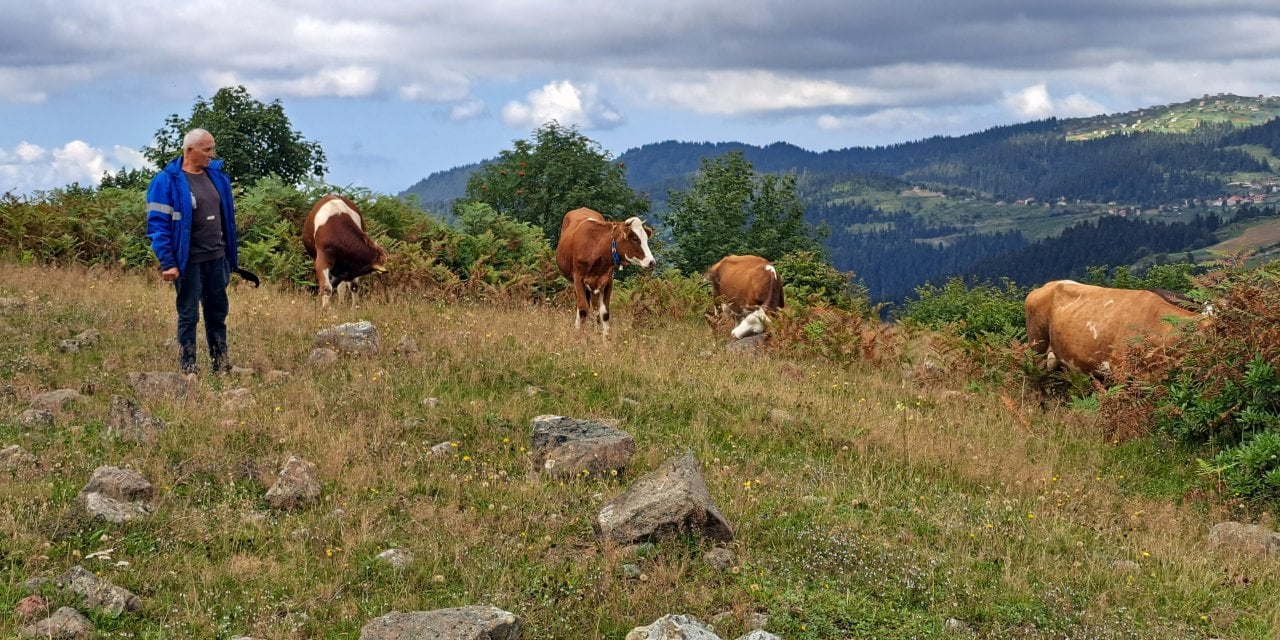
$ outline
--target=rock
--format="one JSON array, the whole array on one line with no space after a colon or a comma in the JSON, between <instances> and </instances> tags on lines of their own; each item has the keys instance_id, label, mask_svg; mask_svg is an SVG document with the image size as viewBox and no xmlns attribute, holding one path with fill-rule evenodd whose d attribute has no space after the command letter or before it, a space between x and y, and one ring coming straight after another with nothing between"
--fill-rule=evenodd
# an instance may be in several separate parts
<instances>
[{"instance_id":1,"label":"rock","mask_svg":"<svg viewBox=\"0 0 1280 640\"><path fill-rule=\"evenodd\" d=\"M80 501L91 518L98 518L117 524L143 518L152 512L152 508L148 503L123 501L112 498L99 493L90 493L80 496Z\"/></svg>"},{"instance_id":2,"label":"rock","mask_svg":"<svg viewBox=\"0 0 1280 640\"><path fill-rule=\"evenodd\" d=\"M736 562L736 555L731 551L722 547L716 547L703 555L703 560L710 566L717 569L723 570L731 568Z\"/></svg>"},{"instance_id":3,"label":"rock","mask_svg":"<svg viewBox=\"0 0 1280 640\"><path fill-rule=\"evenodd\" d=\"M334 365L339 361L340 357L337 351L327 348L313 348L308 357L308 364L317 367L326 367Z\"/></svg>"},{"instance_id":4,"label":"rock","mask_svg":"<svg viewBox=\"0 0 1280 640\"><path fill-rule=\"evenodd\" d=\"M314 471L315 465L291 454L279 473L276 482L266 493L266 502L274 508L284 510L293 510L314 502L319 497L321 488Z\"/></svg>"},{"instance_id":5,"label":"rock","mask_svg":"<svg viewBox=\"0 0 1280 640\"><path fill-rule=\"evenodd\" d=\"M80 349L80 343L74 340L67 339L59 342L58 349L59 353L70 354L77 353Z\"/></svg>"},{"instance_id":6,"label":"rock","mask_svg":"<svg viewBox=\"0 0 1280 640\"><path fill-rule=\"evenodd\" d=\"M402 569L409 565L414 559L413 555L398 548L392 548L379 553L376 557L385 562L395 569Z\"/></svg>"},{"instance_id":7,"label":"rock","mask_svg":"<svg viewBox=\"0 0 1280 640\"><path fill-rule=\"evenodd\" d=\"M780 636L767 632L761 629L756 629L738 638L737 640L783 640Z\"/></svg>"},{"instance_id":8,"label":"rock","mask_svg":"<svg viewBox=\"0 0 1280 640\"><path fill-rule=\"evenodd\" d=\"M129 442L139 443L154 442L159 431L163 429L165 425L163 421L141 410L138 404L130 399L119 395L112 395L110 402L104 435L106 437L114 437Z\"/></svg>"},{"instance_id":9,"label":"rock","mask_svg":"<svg viewBox=\"0 0 1280 640\"><path fill-rule=\"evenodd\" d=\"M140 598L128 590L115 585L80 566L75 566L56 579L58 585L83 597L82 606L100 611L110 616L118 616L125 612L141 612L142 603Z\"/></svg>"},{"instance_id":10,"label":"rock","mask_svg":"<svg viewBox=\"0 0 1280 640\"><path fill-rule=\"evenodd\" d=\"M667 460L659 468L634 482L624 493L605 504L592 524L598 535L621 546L686 533L690 533L721 541L733 540L732 528L712 501L696 460L690 452Z\"/></svg>"},{"instance_id":11,"label":"rock","mask_svg":"<svg viewBox=\"0 0 1280 640\"><path fill-rule=\"evenodd\" d=\"M370 621L362 627L359 639L364 640L520 640L522 636L522 621L512 613L490 606L467 606L455 608L402 613L395 611Z\"/></svg>"},{"instance_id":12,"label":"rock","mask_svg":"<svg viewBox=\"0 0 1280 640\"><path fill-rule=\"evenodd\" d=\"M9 468L34 465L37 461L36 457L19 445L11 445L0 449L0 468Z\"/></svg>"},{"instance_id":13,"label":"rock","mask_svg":"<svg viewBox=\"0 0 1280 640\"><path fill-rule=\"evenodd\" d=\"M396 353L405 354L411 354L418 353L419 347L412 337L408 335L403 335L398 342L394 350Z\"/></svg>"},{"instance_id":14,"label":"rock","mask_svg":"<svg viewBox=\"0 0 1280 640\"><path fill-rule=\"evenodd\" d=\"M1229 521L1213 525L1208 537L1209 546L1214 549L1230 551L1252 555L1270 555L1280 549L1280 534L1266 527Z\"/></svg>"},{"instance_id":15,"label":"rock","mask_svg":"<svg viewBox=\"0 0 1280 640\"><path fill-rule=\"evenodd\" d=\"M449 441L441 442L431 447L428 453L428 457L433 458L442 458L450 456L456 448L456 443Z\"/></svg>"},{"instance_id":16,"label":"rock","mask_svg":"<svg viewBox=\"0 0 1280 640\"><path fill-rule=\"evenodd\" d=\"M55 416L49 411L42 409L27 409L18 418L18 424L22 427L28 429L45 429L53 427L55 423Z\"/></svg>"},{"instance_id":17,"label":"rock","mask_svg":"<svg viewBox=\"0 0 1280 640\"><path fill-rule=\"evenodd\" d=\"M615 475L624 469L634 454L636 447L635 440L630 434L599 423L560 416L542 415L532 419L531 452L533 464L547 473L559 477L569 477Z\"/></svg>"},{"instance_id":18,"label":"rock","mask_svg":"<svg viewBox=\"0 0 1280 640\"><path fill-rule=\"evenodd\" d=\"M60 390L50 391L37 395L31 402L31 408L51 412L56 412L64 410L83 397L77 390L71 389L58 389Z\"/></svg>"},{"instance_id":19,"label":"rock","mask_svg":"<svg viewBox=\"0 0 1280 640\"><path fill-rule=\"evenodd\" d=\"M767 334L758 334L731 341L725 345L725 349L730 352L738 353L753 354L762 352L766 349L768 342Z\"/></svg>"},{"instance_id":20,"label":"rock","mask_svg":"<svg viewBox=\"0 0 1280 640\"><path fill-rule=\"evenodd\" d=\"M635 628L627 634L626 640L722 640L710 628L693 617L681 614L663 616L647 626Z\"/></svg>"},{"instance_id":21,"label":"rock","mask_svg":"<svg viewBox=\"0 0 1280 640\"><path fill-rule=\"evenodd\" d=\"M371 322L365 321L346 323L318 332L313 341L313 347L327 347L341 353L350 353L360 355L376 355L380 350L380 342L378 330Z\"/></svg>"},{"instance_id":22,"label":"rock","mask_svg":"<svg viewBox=\"0 0 1280 640\"><path fill-rule=\"evenodd\" d=\"M154 488L145 478L135 471L107 466L99 466L93 473L88 483L81 490L79 494L98 493L117 500L126 501L147 501L154 497Z\"/></svg>"},{"instance_id":23,"label":"rock","mask_svg":"<svg viewBox=\"0 0 1280 640\"><path fill-rule=\"evenodd\" d=\"M92 637L93 625L86 617L73 608L69 607L61 607L50 617L23 628L20 635L24 638L50 640L86 640Z\"/></svg>"},{"instance_id":24,"label":"rock","mask_svg":"<svg viewBox=\"0 0 1280 640\"><path fill-rule=\"evenodd\" d=\"M15 615L18 622L24 623L28 623L42 616L47 616L49 612L49 603L41 595L29 595L18 602L15 606Z\"/></svg>"},{"instance_id":25,"label":"rock","mask_svg":"<svg viewBox=\"0 0 1280 640\"><path fill-rule=\"evenodd\" d=\"M221 403L224 410L233 411L241 411L253 407L256 403L256 399L248 388L242 387L225 391L220 394Z\"/></svg>"}]
</instances>

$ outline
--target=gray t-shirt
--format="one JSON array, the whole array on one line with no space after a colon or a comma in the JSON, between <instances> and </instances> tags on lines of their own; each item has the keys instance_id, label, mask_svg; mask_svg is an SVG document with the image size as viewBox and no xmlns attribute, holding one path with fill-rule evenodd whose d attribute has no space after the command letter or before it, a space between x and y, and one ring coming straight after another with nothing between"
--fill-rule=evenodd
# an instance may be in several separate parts
<instances>
[{"instance_id":1,"label":"gray t-shirt","mask_svg":"<svg viewBox=\"0 0 1280 640\"><path fill-rule=\"evenodd\" d=\"M222 220L219 194L207 172L196 174L184 172L193 198L193 216L190 252L188 262L197 263L217 259L225 256L225 243L222 232Z\"/></svg>"}]
</instances>

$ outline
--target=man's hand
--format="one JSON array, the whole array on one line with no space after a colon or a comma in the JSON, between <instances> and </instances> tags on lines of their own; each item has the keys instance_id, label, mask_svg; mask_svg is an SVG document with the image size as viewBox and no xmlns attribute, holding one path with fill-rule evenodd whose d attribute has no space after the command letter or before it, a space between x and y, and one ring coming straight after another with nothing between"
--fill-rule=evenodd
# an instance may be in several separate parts
<instances>
[{"instance_id":1,"label":"man's hand","mask_svg":"<svg viewBox=\"0 0 1280 640\"><path fill-rule=\"evenodd\" d=\"M179 269L176 267L171 267L173 268L166 269L161 272L162 279L167 282L173 282L177 280L179 276Z\"/></svg>"}]
</instances>

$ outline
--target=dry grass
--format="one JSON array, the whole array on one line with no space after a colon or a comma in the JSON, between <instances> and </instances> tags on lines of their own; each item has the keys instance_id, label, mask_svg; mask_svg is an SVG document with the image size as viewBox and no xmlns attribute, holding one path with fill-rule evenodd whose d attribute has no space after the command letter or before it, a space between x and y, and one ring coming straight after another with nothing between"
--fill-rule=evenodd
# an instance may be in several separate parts
<instances>
[{"instance_id":1,"label":"dry grass","mask_svg":"<svg viewBox=\"0 0 1280 640\"><path fill-rule=\"evenodd\" d=\"M111 393L129 394L126 371L174 370L172 294L156 280L139 274L7 265L0 295L27 299L26 309L0 313L0 369L13 376L0 409L0 445L19 443L40 457L40 468L0 475L1 630L13 629L12 608L27 577L58 574L79 561L147 599L143 614L99 623L101 637L356 637L360 625L386 612L491 603L525 617L529 638L615 638L668 612L727 617L718 627L725 638L739 635L752 611L770 614L769 629L787 638L944 637L943 621L958 617L981 637L1271 637L1280 631L1275 560L1234 558L1205 551L1209 518L1202 504L1143 491L1143 462L1100 440L1098 418L1014 395L962 393L963 379L921 384L891 361L850 366L777 354L733 355L702 322L644 322L616 309L612 340L572 328L572 312L564 305L444 304L424 295L389 300L375 290L360 309L320 313L316 300L288 291L239 287L232 293L231 341L234 361L259 373L243 380L205 377L187 398L145 405L171 425L151 447L104 441L98 436ZM597 546L589 522L601 504L668 456L689 449L698 457L713 497L736 530L734 570L711 570L694 541L666 542L637 558ZM530 420L545 413L614 421L638 439L632 469L619 479L564 482L543 477L528 461ZM96 465L134 467L158 487L157 512L146 522L117 526L83 521L71 501ZM306 364L312 337L322 327L365 318L379 326L384 354L315 371ZM261 495L291 452L315 463L324 486L321 504L295 513L268 513ZM66 386L90 394L48 433L25 432L12 421L34 394ZM57 354L56 343L90 327L103 332L103 343L78 355ZM251 388L257 404L240 412L222 408L217 393L240 384ZM403 547L417 559L398 572L373 559L388 547ZM427 450L443 440L458 444L447 459L432 459ZM107 547L128 566L81 559ZM638 562L644 581L621 577L622 562ZM403 335L418 343L416 354L392 350ZM1123 559L1138 563L1133 574L1115 568ZM263 374L278 368L291 374L276 382Z\"/></svg>"}]
</instances>

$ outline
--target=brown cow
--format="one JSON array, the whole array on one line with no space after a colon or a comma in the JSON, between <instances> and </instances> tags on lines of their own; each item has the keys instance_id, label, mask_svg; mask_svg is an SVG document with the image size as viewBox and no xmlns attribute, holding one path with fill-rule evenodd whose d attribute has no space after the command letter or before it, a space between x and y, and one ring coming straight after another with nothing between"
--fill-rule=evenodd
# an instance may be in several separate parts
<instances>
[{"instance_id":1,"label":"brown cow","mask_svg":"<svg viewBox=\"0 0 1280 640\"><path fill-rule=\"evenodd\" d=\"M645 268L652 267L656 262L649 248L648 240L652 232L638 217L632 217L622 222L606 222L601 214L589 208L579 208L566 213L562 225L560 238L556 250L556 261L561 274L572 282L577 304L575 328L580 328L583 319L591 313L593 300L597 304L603 335L607 338L609 330L609 305L614 271L629 263Z\"/></svg>"},{"instance_id":2,"label":"brown cow","mask_svg":"<svg viewBox=\"0 0 1280 640\"><path fill-rule=\"evenodd\" d=\"M784 304L782 282L773 265L763 258L752 255L730 255L721 260L707 270L704 277L712 284L713 314L730 313L738 323L731 333L735 339L762 333L768 321L767 312L782 308Z\"/></svg>"},{"instance_id":3,"label":"brown cow","mask_svg":"<svg viewBox=\"0 0 1280 640\"><path fill-rule=\"evenodd\" d=\"M386 272L387 253L365 233L361 214L354 202L340 195L330 194L320 199L309 212L303 227L303 243L308 255L315 260L316 275L322 297L322 308L329 306L330 296L336 287L340 303L346 290L350 294L352 307L356 305L356 283L358 277L374 272Z\"/></svg>"},{"instance_id":4,"label":"brown cow","mask_svg":"<svg viewBox=\"0 0 1280 640\"><path fill-rule=\"evenodd\" d=\"M1170 318L1186 319L1202 315L1172 303L1165 296L1153 291L1106 288L1083 284L1068 280L1050 282L1028 294L1025 301L1026 324L1029 346L1035 352L1047 355L1048 368L1053 369L1060 362L1075 370L1104 378L1111 373L1111 359L1137 340L1148 339L1155 350L1169 347L1177 338L1177 323Z\"/></svg>"}]
</instances>

